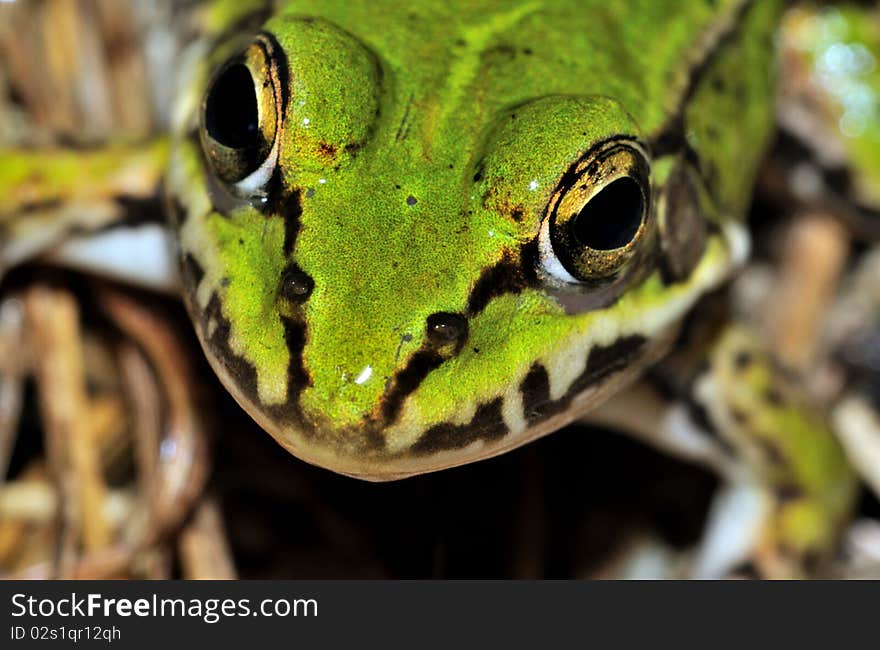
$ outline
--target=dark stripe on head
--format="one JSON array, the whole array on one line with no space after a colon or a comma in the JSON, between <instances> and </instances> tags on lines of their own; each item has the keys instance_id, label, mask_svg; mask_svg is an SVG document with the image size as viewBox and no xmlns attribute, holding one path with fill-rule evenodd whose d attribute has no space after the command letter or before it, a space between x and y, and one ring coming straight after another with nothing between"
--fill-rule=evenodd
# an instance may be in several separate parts
<instances>
[{"instance_id":1,"label":"dark stripe on head","mask_svg":"<svg viewBox=\"0 0 880 650\"><path fill-rule=\"evenodd\" d=\"M281 316L280 318L284 331L285 342L289 353L289 359L286 378L287 384L286 404L273 406L267 409L275 420L282 421L294 421L300 424L301 429L306 430L300 407L300 397L303 390L308 386L312 386L312 379L305 367L303 356L307 335L307 329L305 324L297 319Z\"/></svg>"},{"instance_id":2,"label":"dark stripe on head","mask_svg":"<svg viewBox=\"0 0 880 650\"><path fill-rule=\"evenodd\" d=\"M302 207L301 196L301 190L297 189L285 195L283 209L284 229L285 233L283 247L283 252L286 257L290 256L294 248L301 224Z\"/></svg>"},{"instance_id":3,"label":"dark stripe on head","mask_svg":"<svg viewBox=\"0 0 880 650\"><path fill-rule=\"evenodd\" d=\"M425 432L412 448L412 452L417 455L424 455L450 449L460 449L478 440L493 441L500 439L507 433L507 428L503 421L502 412L502 398L498 398L480 406L469 423L462 425L456 425L445 423L432 427Z\"/></svg>"},{"instance_id":4,"label":"dark stripe on head","mask_svg":"<svg viewBox=\"0 0 880 650\"><path fill-rule=\"evenodd\" d=\"M223 316L221 305L218 295L214 293L202 315L200 326L205 343L215 357L225 368L241 392L245 395L255 404L260 404L257 386L257 372L255 367L243 358L234 353L229 343L230 331L230 321ZM216 324L212 334L208 336L208 326L212 321Z\"/></svg>"},{"instance_id":5,"label":"dark stripe on head","mask_svg":"<svg viewBox=\"0 0 880 650\"><path fill-rule=\"evenodd\" d=\"M258 374L255 366L234 352L229 344L230 330L230 322L223 315L219 296L215 293L211 298L199 322L205 344L212 354L226 369L240 391L248 400L264 409L274 420L281 422L295 422L304 433L312 431L302 416L299 404L301 392L306 387L312 385L312 381L303 363L303 352L307 336L305 324L291 318L280 317L284 331L285 341L290 356L286 374L287 392L285 403L277 405L265 405L260 401L258 389ZM213 332L208 336L208 327L211 322L216 323Z\"/></svg>"},{"instance_id":6,"label":"dark stripe on head","mask_svg":"<svg viewBox=\"0 0 880 650\"><path fill-rule=\"evenodd\" d=\"M634 364L643 353L648 340L643 335L628 335L607 346L594 346L589 353L584 371L573 383L568 390L565 398L571 399L593 385Z\"/></svg>"},{"instance_id":7,"label":"dark stripe on head","mask_svg":"<svg viewBox=\"0 0 880 650\"><path fill-rule=\"evenodd\" d=\"M539 363L534 363L518 389L521 391L525 419L529 425L541 419L542 413L540 407L550 402L550 389L549 378L546 368Z\"/></svg>"},{"instance_id":8,"label":"dark stripe on head","mask_svg":"<svg viewBox=\"0 0 880 650\"><path fill-rule=\"evenodd\" d=\"M432 349L423 349L417 351L412 355L404 368L396 374L383 400L381 407L381 415L384 421L389 423L394 421L398 415L406 397L415 391L428 374L443 363L444 357Z\"/></svg>"},{"instance_id":9,"label":"dark stripe on head","mask_svg":"<svg viewBox=\"0 0 880 650\"><path fill-rule=\"evenodd\" d=\"M494 298L507 293L519 293L526 287L527 283L519 260L515 254L505 248L500 261L483 271L472 289L468 298L467 310L468 316L473 316L481 312L488 304Z\"/></svg>"},{"instance_id":10,"label":"dark stripe on head","mask_svg":"<svg viewBox=\"0 0 880 650\"><path fill-rule=\"evenodd\" d=\"M540 422L557 413L567 410L574 398L587 389L597 384L618 372L633 365L644 353L647 342L645 337L638 335L629 335L608 346L596 346L591 349L584 370L574 381L563 397L554 402L549 401L549 385L547 391L547 398L545 402L535 401L526 405L526 417L530 425ZM524 380L523 385L528 379L533 386L540 386L540 379L534 366Z\"/></svg>"},{"instance_id":11,"label":"dark stripe on head","mask_svg":"<svg viewBox=\"0 0 880 650\"><path fill-rule=\"evenodd\" d=\"M267 60L274 64L274 69L278 79L280 94L280 118L276 129L280 132L289 101L289 95L290 91L289 82L290 76L289 63L285 51L272 33L263 30L259 35L258 42L264 51Z\"/></svg>"}]
</instances>

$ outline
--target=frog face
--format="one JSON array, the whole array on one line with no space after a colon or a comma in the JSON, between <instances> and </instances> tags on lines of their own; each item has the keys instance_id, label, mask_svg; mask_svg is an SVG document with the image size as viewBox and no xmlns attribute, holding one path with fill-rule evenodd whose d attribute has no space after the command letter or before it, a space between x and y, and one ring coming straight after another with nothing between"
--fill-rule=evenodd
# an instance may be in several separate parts
<instances>
[{"instance_id":1,"label":"frog face","mask_svg":"<svg viewBox=\"0 0 880 650\"><path fill-rule=\"evenodd\" d=\"M389 21L383 34L347 14L320 17L282 9L248 38L219 39L187 101L167 183L177 223L187 302L208 358L226 386L253 417L296 456L346 474L373 479L397 478L489 457L558 428L616 389L662 352L679 318L702 292L722 280L733 258L725 226L703 218L705 191L679 157L665 157L661 180L651 153L655 135L642 129L633 111L647 112L634 93L588 92L590 69L567 66L559 77L548 78L550 63L533 44L548 18L524 4L499 13L455 18L476 26L436 43L421 37L436 31L439 18L416 13L405 26Z\"/></svg>"}]
</instances>

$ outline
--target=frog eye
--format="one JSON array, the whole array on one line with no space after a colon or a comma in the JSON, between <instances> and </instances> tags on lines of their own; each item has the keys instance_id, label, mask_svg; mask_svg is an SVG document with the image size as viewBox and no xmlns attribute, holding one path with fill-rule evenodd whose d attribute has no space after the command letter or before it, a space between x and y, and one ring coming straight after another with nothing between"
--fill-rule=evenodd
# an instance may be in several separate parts
<instances>
[{"instance_id":1,"label":"frog eye","mask_svg":"<svg viewBox=\"0 0 880 650\"><path fill-rule=\"evenodd\" d=\"M281 117L281 86L271 42L263 37L259 37L247 50L224 65L214 76L202 103L200 137L204 153L216 176L239 194L247 196L257 193L266 185L274 170L278 157L278 134Z\"/></svg>"},{"instance_id":2,"label":"frog eye","mask_svg":"<svg viewBox=\"0 0 880 650\"><path fill-rule=\"evenodd\" d=\"M647 230L650 198L649 165L643 149L635 141L613 141L599 146L585 156L564 176L560 187L551 199L539 236L540 265L544 274L556 282L571 283L595 282L611 279L622 271L638 250Z\"/></svg>"}]
</instances>

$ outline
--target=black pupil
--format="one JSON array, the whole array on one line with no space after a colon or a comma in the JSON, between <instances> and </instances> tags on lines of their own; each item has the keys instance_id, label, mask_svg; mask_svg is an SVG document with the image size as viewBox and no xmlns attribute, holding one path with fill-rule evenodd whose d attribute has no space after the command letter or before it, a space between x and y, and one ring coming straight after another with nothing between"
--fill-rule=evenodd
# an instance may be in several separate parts
<instances>
[{"instance_id":1,"label":"black pupil","mask_svg":"<svg viewBox=\"0 0 880 650\"><path fill-rule=\"evenodd\" d=\"M633 240L642 222L644 209L644 200L640 186L633 178L623 177L613 181L592 198L571 222L571 232L580 244L596 250L611 250L625 246Z\"/></svg>"},{"instance_id":2,"label":"black pupil","mask_svg":"<svg viewBox=\"0 0 880 650\"><path fill-rule=\"evenodd\" d=\"M216 80L207 98L205 109L205 126L210 137L226 147L240 149L257 144L258 128L258 109L254 83L250 72L244 64L234 64L226 69Z\"/></svg>"}]
</instances>

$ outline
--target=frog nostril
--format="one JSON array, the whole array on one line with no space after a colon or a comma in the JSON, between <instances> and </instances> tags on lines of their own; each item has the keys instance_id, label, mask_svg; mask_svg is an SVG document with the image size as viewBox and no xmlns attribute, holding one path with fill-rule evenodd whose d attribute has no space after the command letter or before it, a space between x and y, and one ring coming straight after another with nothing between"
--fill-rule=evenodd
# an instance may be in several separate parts
<instances>
[{"instance_id":1,"label":"frog nostril","mask_svg":"<svg viewBox=\"0 0 880 650\"><path fill-rule=\"evenodd\" d=\"M314 283L313 279L296 265L292 265L286 269L282 275L281 282L279 289L281 296L292 302L300 303L306 301L309 297L314 287Z\"/></svg>"},{"instance_id":2,"label":"frog nostril","mask_svg":"<svg viewBox=\"0 0 880 650\"><path fill-rule=\"evenodd\" d=\"M427 336L429 341L437 345L456 344L460 346L464 343L468 335L468 321L464 316L457 314L446 312L437 312L427 318Z\"/></svg>"}]
</instances>

